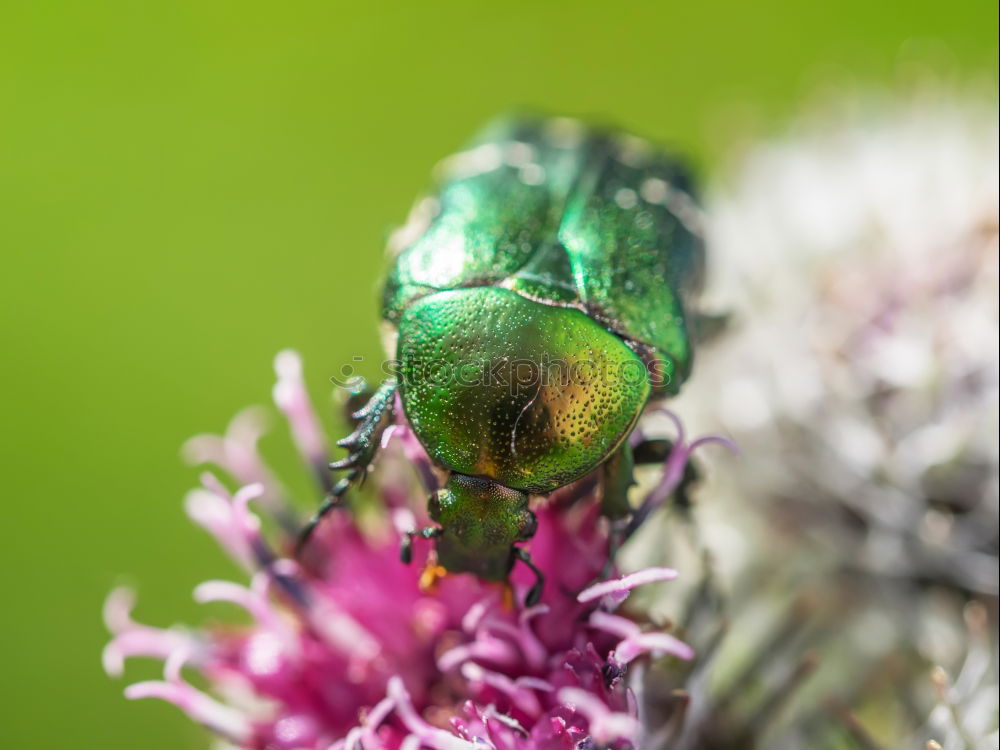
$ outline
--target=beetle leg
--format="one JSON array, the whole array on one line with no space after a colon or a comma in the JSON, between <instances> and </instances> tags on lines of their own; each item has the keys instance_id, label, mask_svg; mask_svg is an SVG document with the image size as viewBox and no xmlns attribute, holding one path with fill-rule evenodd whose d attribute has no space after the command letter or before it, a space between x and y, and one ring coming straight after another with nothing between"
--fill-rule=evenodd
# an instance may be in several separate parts
<instances>
[{"instance_id":1,"label":"beetle leg","mask_svg":"<svg viewBox=\"0 0 1000 750\"><path fill-rule=\"evenodd\" d=\"M627 441L602 465L601 481L602 485L602 514L613 520L619 520L629 515L632 511L627 498L628 489L635 484L634 475L634 466L661 464L665 462L673 449L673 441L663 438L649 438L642 441L632 448ZM697 473L689 462L685 470L685 476L677 491L680 499L685 500L686 496L680 496L697 477Z\"/></svg>"},{"instance_id":2,"label":"beetle leg","mask_svg":"<svg viewBox=\"0 0 1000 750\"><path fill-rule=\"evenodd\" d=\"M667 438L645 438L636 445L632 449L636 465L648 465L662 463L667 459L673 448L674 442Z\"/></svg>"},{"instance_id":3,"label":"beetle leg","mask_svg":"<svg viewBox=\"0 0 1000 750\"><path fill-rule=\"evenodd\" d=\"M347 490L356 483L364 480L369 465L378 449L381 435L391 419L397 385L395 379L387 379L373 394L365 405L350 416L357 421L356 429L348 436L337 443L349 451L346 457L329 465L330 470L346 470L345 476L332 486L314 516L301 530L296 545L296 556L300 556L311 536L325 515L335 508L342 507L342 499Z\"/></svg>"},{"instance_id":4,"label":"beetle leg","mask_svg":"<svg viewBox=\"0 0 1000 750\"><path fill-rule=\"evenodd\" d=\"M635 484L633 476L634 467L638 465L652 465L664 463L673 449L673 441L663 438L649 438L632 447L626 441L602 467L602 491L601 510L603 515L612 520L612 526L609 538L609 555L598 580L603 580L609 576L618 550L635 530L646 515L642 508L634 509L629 505L627 495L628 489ZM689 491L699 478L697 470L692 463L688 462L681 482L674 492L675 501L680 508L690 508Z\"/></svg>"},{"instance_id":5,"label":"beetle leg","mask_svg":"<svg viewBox=\"0 0 1000 750\"><path fill-rule=\"evenodd\" d=\"M362 475L378 449L380 436L392 415L397 384L394 379L387 379L372 395L365 405L351 415L352 419L357 420L357 426L351 434L337 442L338 446L348 449L348 455L342 459L331 463L328 467L332 470L360 471Z\"/></svg>"},{"instance_id":6,"label":"beetle leg","mask_svg":"<svg viewBox=\"0 0 1000 750\"><path fill-rule=\"evenodd\" d=\"M628 449L628 459L616 461L619 454L615 454L603 468L602 514L611 518L611 526L608 538L608 556L595 581L607 580L612 572L618 551L637 529L649 514L649 508L644 506L634 509L628 504L626 493L628 488L635 483L631 473L635 465L647 465L662 464L673 449L673 442L665 438L646 439L633 448ZM690 508L689 490L700 476L690 460L685 468L682 481L674 491L674 497L678 506L685 509ZM613 516L608 509L615 510L625 509L625 513ZM621 493L615 498L614 492Z\"/></svg>"},{"instance_id":7,"label":"beetle leg","mask_svg":"<svg viewBox=\"0 0 1000 750\"><path fill-rule=\"evenodd\" d=\"M629 514L631 510L628 500L628 489L635 484L633 473L635 463L632 450L626 440L621 445L602 466L601 475L601 514L614 521L623 518Z\"/></svg>"},{"instance_id":8,"label":"beetle leg","mask_svg":"<svg viewBox=\"0 0 1000 750\"><path fill-rule=\"evenodd\" d=\"M536 578L536 582L529 590L525 598L525 607L531 607L538 603L541 596L545 581L544 575L538 567L533 562L528 552L520 548L515 548L515 553L516 557L527 565L532 571Z\"/></svg>"},{"instance_id":9,"label":"beetle leg","mask_svg":"<svg viewBox=\"0 0 1000 750\"><path fill-rule=\"evenodd\" d=\"M632 449L637 465L663 464L668 458L674 447L674 442L665 438L650 438L643 441ZM692 460L688 460L685 466L683 476L673 494L677 506L685 510L691 507L690 491L697 484L701 477L699 470Z\"/></svg>"},{"instance_id":10,"label":"beetle leg","mask_svg":"<svg viewBox=\"0 0 1000 750\"><path fill-rule=\"evenodd\" d=\"M663 464L675 447L673 441L663 438L642 440L633 450L636 464ZM648 501L639 507L631 511L631 517L613 530L610 545L613 551L623 545L642 524L652 511ZM692 506L689 492L701 477L693 462L689 460L686 464L681 480L672 493L674 507L683 512L689 511Z\"/></svg>"},{"instance_id":11,"label":"beetle leg","mask_svg":"<svg viewBox=\"0 0 1000 750\"><path fill-rule=\"evenodd\" d=\"M442 530L438 527L427 527L419 530L410 530L404 533L401 540L400 553L400 559L403 564L410 564L412 561L412 547L413 539L417 537L428 540L437 538L442 534Z\"/></svg>"},{"instance_id":12,"label":"beetle leg","mask_svg":"<svg viewBox=\"0 0 1000 750\"><path fill-rule=\"evenodd\" d=\"M351 485L353 480L352 472L335 484L331 491L327 494L317 511L304 527L300 530L295 548L295 557L300 556L316 528L324 517L332 510L342 506L341 497Z\"/></svg>"}]
</instances>

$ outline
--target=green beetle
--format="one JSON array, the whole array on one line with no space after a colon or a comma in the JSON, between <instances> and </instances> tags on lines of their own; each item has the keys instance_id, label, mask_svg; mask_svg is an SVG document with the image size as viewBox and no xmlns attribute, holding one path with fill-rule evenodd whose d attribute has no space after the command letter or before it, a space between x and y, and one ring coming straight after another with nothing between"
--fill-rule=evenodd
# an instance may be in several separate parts
<instances>
[{"instance_id":1,"label":"green beetle","mask_svg":"<svg viewBox=\"0 0 1000 750\"><path fill-rule=\"evenodd\" d=\"M440 192L418 204L410 221L396 236L393 263L383 290L382 316L393 333L398 370L355 415L358 429L340 443L350 454L330 468L347 471L301 536L303 542L319 520L366 471L398 399L407 422L433 462L450 474L446 485L429 499L429 515L439 526L409 533L401 555L408 562L413 535L435 540L436 561L428 571L474 574L485 580L505 582L518 558L535 570L536 582L526 601L537 601L544 580L526 552L515 545L532 537L536 524L528 496L544 495L600 469L603 482L603 512L614 519L627 515L633 460L627 439L648 401L675 393L691 369L692 345L689 305L701 282L704 254L689 178L682 166L638 138L592 129L568 119L532 117L501 121L487 128L469 149L443 162Z\"/></svg>"}]
</instances>

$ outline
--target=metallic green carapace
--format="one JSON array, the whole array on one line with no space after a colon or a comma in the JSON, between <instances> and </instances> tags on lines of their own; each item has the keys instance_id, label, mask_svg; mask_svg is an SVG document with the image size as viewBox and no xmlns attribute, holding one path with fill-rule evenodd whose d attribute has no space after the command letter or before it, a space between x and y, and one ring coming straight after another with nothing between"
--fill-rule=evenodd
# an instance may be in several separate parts
<instances>
[{"instance_id":1,"label":"metallic green carapace","mask_svg":"<svg viewBox=\"0 0 1000 750\"><path fill-rule=\"evenodd\" d=\"M576 309L543 305L503 288L481 287L437 293L417 300L404 312L399 330L400 389L405 416L426 450L442 467L466 475L487 477L505 486L534 493L546 493L575 480L592 470L614 451L631 430L651 391L643 361L619 338Z\"/></svg>"},{"instance_id":2,"label":"metallic green carapace","mask_svg":"<svg viewBox=\"0 0 1000 750\"><path fill-rule=\"evenodd\" d=\"M566 119L529 118L499 122L486 130L468 150L444 161L438 195L419 203L410 222L396 236L393 261L384 289L382 316L395 331L398 380L388 380L359 413L357 431L342 442L350 455L332 466L349 472L334 488L320 516L365 472L398 394L406 420L434 463L451 477L429 502L430 517L440 525L408 534L402 554L408 560L413 536L437 540L429 570L473 573L487 580L504 580L518 558L532 567L539 579L528 600L539 596L542 578L524 551L515 546L535 533L528 494L545 494L601 469L604 513L616 518L630 513L626 496L634 463L627 439L649 398L676 393L692 367L689 302L700 286L704 257L689 180L680 165L638 138L591 129Z\"/></svg>"},{"instance_id":3,"label":"metallic green carapace","mask_svg":"<svg viewBox=\"0 0 1000 750\"><path fill-rule=\"evenodd\" d=\"M470 149L444 162L443 184L434 204L424 207L426 228L397 255L387 280L383 301L383 317L397 324L409 304L431 293L464 287L503 286L544 304L577 308L649 355L660 358L665 382L653 385L674 394L690 370L692 355L686 302L699 289L704 259L689 179L679 163L656 152L648 143L632 137L587 130L577 122L561 119L530 119L496 124Z\"/></svg>"}]
</instances>

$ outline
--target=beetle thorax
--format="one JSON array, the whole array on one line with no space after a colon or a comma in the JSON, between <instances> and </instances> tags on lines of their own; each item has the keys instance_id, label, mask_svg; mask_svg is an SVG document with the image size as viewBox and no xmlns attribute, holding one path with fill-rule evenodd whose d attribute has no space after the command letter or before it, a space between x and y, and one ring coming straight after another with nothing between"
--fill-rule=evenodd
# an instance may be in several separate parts
<instances>
[{"instance_id":1,"label":"beetle thorax","mask_svg":"<svg viewBox=\"0 0 1000 750\"><path fill-rule=\"evenodd\" d=\"M580 478L605 460L631 430L650 393L649 378L641 359L619 338L576 309L540 304L503 288L483 287L442 292L420 299L405 312L399 327L400 390L406 415L416 435L436 463L459 474L486 477L510 488L543 494Z\"/></svg>"}]
</instances>

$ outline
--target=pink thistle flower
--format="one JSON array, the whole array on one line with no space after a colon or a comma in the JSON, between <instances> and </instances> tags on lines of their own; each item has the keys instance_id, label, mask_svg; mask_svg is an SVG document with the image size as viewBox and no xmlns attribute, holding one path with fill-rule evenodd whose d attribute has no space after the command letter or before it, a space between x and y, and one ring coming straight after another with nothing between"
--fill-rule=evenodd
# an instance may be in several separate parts
<instances>
[{"instance_id":1,"label":"pink thistle flower","mask_svg":"<svg viewBox=\"0 0 1000 750\"><path fill-rule=\"evenodd\" d=\"M138 624L131 618L132 594L122 589L111 593L104 616L113 636L104 653L105 671L119 676L128 657L164 659L164 679L128 686L125 697L166 699L235 746L257 750L395 750L485 748L524 750L531 748L640 747L644 734L629 666L637 660L667 656L690 661L694 650L675 635L652 629L618 610L634 587L676 578L674 569L652 568L617 577L609 553L611 526L600 515L594 482L585 479L552 495L537 508L538 530L530 543L531 555L548 580L541 604L516 611L499 587L466 575L446 577L432 594L420 590L419 571L432 543L418 539L412 567L399 562L399 535L427 520L421 494L411 491L402 473L384 465L379 521L361 526L350 512L333 512L316 531L305 560L292 559L290 536L276 546L265 537L258 510L278 520L278 529L290 529L285 493L254 447L261 433L259 418L253 413L236 419L225 437L199 436L186 445L191 460L216 464L243 486L233 494L209 471L186 499L186 510L250 575L250 585L208 580L194 589L197 602L226 601L245 609L252 621L249 626L195 630L160 629ZM276 360L275 402L289 422L293 441L323 490L329 490L327 441L306 393L299 356L283 351ZM686 442L679 422L672 414L679 436L665 463L662 478L635 514L639 522L662 503L681 481L690 452L706 440ZM385 432L386 460L412 465L425 486L435 487L435 470L407 425L400 423ZM193 686L182 677L183 668L196 669L209 683L212 695ZM511 580L519 602L532 582L526 571L517 570Z\"/></svg>"}]
</instances>

